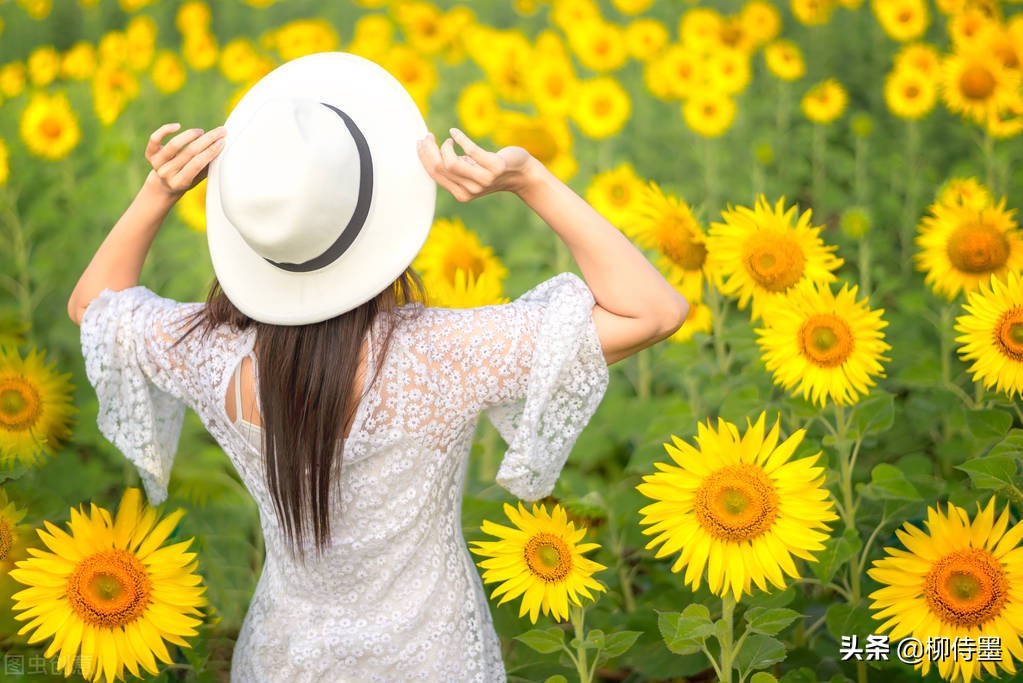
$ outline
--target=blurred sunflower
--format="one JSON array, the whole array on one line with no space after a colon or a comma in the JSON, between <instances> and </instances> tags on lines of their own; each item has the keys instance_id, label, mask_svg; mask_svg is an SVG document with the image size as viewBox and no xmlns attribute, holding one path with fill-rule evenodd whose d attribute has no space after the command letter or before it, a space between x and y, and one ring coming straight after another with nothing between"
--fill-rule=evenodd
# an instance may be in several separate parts
<instances>
[{"instance_id":1,"label":"blurred sunflower","mask_svg":"<svg viewBox=\"0 0 1023 683\"><path fill-rule=\"evenodd\" d=\"M667 339L671 343L684 343L690 341L696 333L711 334L713 330L713 318L709 307L698 301L689 300L689 312L683 325Z\"/></svg>"},{"instance_id":2,"label":"blurred sunflower","mask_svg":"<svg viewBox=\"0 0 1023 683\"><path fill-rule=\"evenodd\" d=\"M795 579L800 577L792 556L815 562L814 552L823 550L830 531L825 523L837 519L827 490L823 488L825 467L814 466L821 453L796 460L790 460L806 433L801 428L780 443L780 425L777 419L768 432L765 412L753 423L747 420L747 429L741 436L737 426L719 417L716 430L709 421L699 424L694 446L674 436L665 449L676 465L657 463L658 472L645 476L637 491L654 501L640 510L643 534L655 536L646 546L647 550L658 546L657 558L679 553L670 570L678 574L685 567L684 583L698 591L706 567L709 590L722 597L731 592L737 601L743 593L751 593L753 584L767 592L769 583L779 588L785 588L784 573Z\"/></svg>"},{"instance_id":3,"label":"blurred sunflower","mask_svg":"<svg viewBox=\"0 0 1023 683\"><path fill-rule=\"evenodd\" d=\"M154 59L150 75L155 86L162 94L171 94L181 89L186 81L186 71L183 63L176 53L169 50L164 50L157 53Z\"/></svg>"},{"instance_id":4,"label":"blurred sunflower","mask_svg":"<svg viewBox=\"0 0 1023 683\"><path fill-rule=\"evenodd\" d=\"M286 62L305 55L322 52L334 51L339 48L340 40L334 27L324 19L313 18L309 19L298 19L289 21L270 33L267 37L272 49L276 50L282 61Z\"/></svg>"},{"instance_id":5,"label":"blurred sunflower","mask_svg":"<svg viewBox=\"0 0 1023 683\"><path fill-rule=\"evenodd\" d=\"M480 302L473 305L483 305L502 302L501 287L508 271L493 252L492 248L481 244L477 235L467 229L461 219L436 219L425 244L411 266L421 274L424 286L433 305L452 307L471 298ZM480 301L484 294L494 295L492 300ZM460 271L464 279L458 280Z\"/></svg>"},{"instance_id":6,"label":"blurred sunflower","mask_svg":"<svg viewBox=\"0 0 1023 683\"><path fill-rule=\"evenodd\" d=\"M843 260L834 256L835 246L826 246L820 236L821 227L810 225L812 211L808 209L795 219L797 205L784 210L784 197L772 209L761 194L752 210L745 207L730 208L722 213L724 223L713 223L710 229L707 244L710 259L709 272L713 274L721 292L727 296L737 297L739 308L744 309L752 302L751 320L760 318L766 306L784 297L789 290L800 282L830 283L836 279L833 271L842 266Z\"/></svg>"},{"instance_id":7,"label":"blurred sunflower","mask_svg":"<svg viewBox=\"0 0 1023 683\"><path fill-rule=\"evenodd\" d=\"M941 56L936 47L928 43L918 43L904 45L896 54L894 58L894 67L898 70L915 70L934 81L939 81L941 73Z\"/></svg>"},{"instance_id":8,"label":"blurred sunflower","mask_svg":"<svg viewBox=\"0 0 1023 683\"><path fill-rule=\"evenodd\" d=\"M28 528L20 523L26 515L26 511L18 508L14 503L10 502L5 491L0 488L0 584L5 583L9 573L14 566L15 561L25 555ZM0 590L0 600L6 601L7 596L4 590Z\"/></svg>"},{"instance_id":9,"label":"blurred sunflower","mask_svg":"<svg viewBox=\"0 0 1023 683\"><path fill-rule=\"evenodd\" d=\"M207 181L204 179L191 189L184 193L176 204L175 209L177 213L187 226L198 232L205 232L206 226L206 216L205 211L207 187Z\"/></svg>"},{"instance_id":10,"label":"blurred sunflower","mask_svg":"<svg viewBox=\"0 0 1023 683\"><path fill-rule=\"evenodd\" d=\"M635 210L625 224L626 234L644 248L656 250L658 254L656 265L669 281L674 286L688 299L695 301L701 300L708 253L705 235L687 203L682 199L666 194L654 183L650 183L639 199Z\"/></svg>"},{"instance_id":11,"label":"blurred sunflower","mask_svg":"<svg viewBox=\"0 0 1023 683\"><path fill-rule=\"evenodd\" d=\"M739 18L754 47L760 47L775 39L781 30L781 19L778 9L771 3L766 0L748 0L740 10Z\"/></svg>"},{"instance_id":12,"label":"blurred sunflower","mask_svg":"<svg viewBox=\"0 0 1023 683\"><path fill-rule=\"evenodd\" d=\"M520 31L500 31L480 25L471 28L464 37L466 48L470 57L482 68L491 84L503 100L513 103L523 103L529 100L529 92L527 87L528 73L533 68L533 50L526 36Z\"/></svg>"},{"instance_id":13,"label":"blurred sunflower","mask_svg":"<svg viewBox=\"0 0 1023 683\"><path fill-rule=\"evenodd\" d=\"M131 19L125 28L125 36L128 50L127 63L129 67L135 71L144 71L149 67L155 54L158 29L156 22L153 18L145 15L139 15Z\"/></svg>"},{"instance_id":14,"label":"blurred sunflower","mask_svg":"<svg viewBox=\"0 0 1023 683\"><path fill-rule=\"evenodd\" d=\"M1019 72L1005 68L995 55L986 49L975 49L967 51L958 51L944 58L942 69L942 97L949 110L981 124L1008 107L1018 95L1021 81Z\"/></svg>"},{"instance_id":15,"label":"blurred sunflower","mask_svg":"<svg viewBox=\"0 0 1023 683\"><path fill-rule=\"evenodd\" d=\"M0 95L10 99L17 97L23 92L26 86L27 75L25 65L20 62L12 62L0 66Z\"/></svg>"},{"instance_id":16,"label":"blurred sunflower","mask_svg":"<svg viewBox=\"0 0 1023 683\"><path fill-rule=\"evenodd\" d=\"M929 22L929 12L925 0L872 0L872 10L882 28L889 37L896 41L903 42L919 38L925 31Z\"/></svg>"},{"instance_id":17,"label":"blurred sunflower","mask_svg":"<svg viewBox=\"0 0 1023 683\"><path fill-rule=\"evenodd\" d=\"M123 66L128 60L128 36L124 35L124 31L108 31L100 37L96 50L99 54L99 63L109 66Z\"/></svg>"},{"instance_id":18,"label":"blurred sunflower","mask_svg":"<svg viewBox=\"0 0 1023 683\"><path fill-rule=\"evenodd\" d=\"M500 114L500 110L496 94L490 84L481 81L470 84L461 90L456 103L456 109L462 129L471 137L475 138L489 135L494 129Z\"/></svg>"},{"instance_id":19,"label":"blurred sunflower","mask_svg":"<svg viewBox=\"0 0 1023 683\"><path fill-rule=\"evenodd\" d=\"M753 38L748 32L740 17L736 15L723 17L719 30L718 41L719 47L732 50L738 50L748 57L755 47Z\"/></svg>"},{"instance_id":20,"label":"blurred sunflower","mask_svg":"<svg viewBox=\"0 0 1023 683\"><path fill-rule=\"evenodd\" d=\"M801 107L804 114L810 121L819 124L828 124L837 119L844 111L848 103L848 96L844 87L835 79L829 78L811 88L804 96L801 102Z\"/></svg>"},{"instance_id":21,"label":"blurred sunflower","mask_svg":"<svg viewBox=\"0 0 1023 683\"><path fill-rule=\"evenodd\" d=\"M229 82L240 83L257 79L266 74L269 60L260 54L254 42L246 37L241 37L228 42L220 52L218 66L220 71Z\"/></svg>"},{"instance_id":22,"label":"blurred sunflower","mask_svg":"<svg viewBox=\"0 0 1023 683\"><path fill-rule=\"evenodd\" d=\"M358 19L355 23L354 34L352 41L346 50L350 52L371 60L378 62L393 43L394 24L385 16L381 14L366 14Z\"/></svg>"},{"instance_id":23,"label":"blurred sunflower","mask_svg":"<svg viewBox=\"0 0 1023 683\"><path fill-rule=\"evenodd\" d=\"M883 309L870 310L865 299L856 302L857 288L846 285L835 295L828 285L804 282L772 305L769 316L765 316L765 328L757 329L758 341L767 370L773 373L774 382L794 395L798 394L823 408L829 400L838 405L854 405L875 383L873 377L885 375L881 362L889 360L881 354L891 348L884 340L882 329L888 325L882 318Z\"/></svg>"},{"instance_id":24,"label":"blurred sunflower","mask_svg":"<svg viewBox=\"0 0 1023 683\"><path fill-rule=\"evenodd\" d=\"M627 60L628 54L622 28L615 24L603 21L593 21L573 27L568 33L569 44L581 64L594 72L605 73L621 68Z\"/></svg>"},{"instance_id":25,"label":"blurred sunflower","mask_svg":"<svg viewBox=\"0 0 1023 683\"><path fill-rule=\"evenodd\" d=\"M804 58L798 45L788 40L780 39L769 43L765 48L764 55L766 64L771 73L783 80L788 81L798 80L805 75L806 69Z\"/></svg>"},{"instance_id":26,"label":"blurred sunflower","mask_svg":"<svg viewBox=\"0 0 1023 683\"><path fill-rule=\"evenodd\" d=\"M6 184L9 178L10 171L9 164L9 154L7 146L3 138L0 138L0 187Z\"/></svg>"},{"instance_id":27,"label":"blurred sunflower","mask_svg":"<svg viewBox=\"0 0 1023 683\"><path fill-rule=\"evenodd\" d=\"M989 14L990 10L985 8L979 3L975 5L968 3L950 15L947 28L951 41L955 50L966 49L985 49L997 27L997 21Z\"/></svg>"},{"instance_id":28,"label":"blurred sunflower","mask_svg":"<svg viewBox=\"0 0 1023 683\"><path fill-rule=\"evenodd\" d=\"M625 28L624 40L629 55L638 61L645 62L657 55L668 43L670 38L667 27L660 21L652 18L640 18L632 21Z\"/></svg>"},{"instance_id":29,"label":"blurred sunflower","mask_svg":"<svg viewBox=\"0 0 1023 683\"><path fill-rule=\"evenodd\" d=\"M568 55L553 55L548 58L538 60L533 69L527 72L526 84L531 99L539 112L544 115L565 116L571 111L579 93L579 82Z\"/></svg>"},{"instance_id":30,"label":"blurred sunflower","mask_svg":"<svg viewBox=\"0 0 1023 683\"><path fill-rule=\"evenodd\" d=\"M0 347L0 465L7 466L16 461L29 465L36 463L42 456L53 455L61 442L69 436L71 417L76 411L71 401L73 388L70 382L70 374L57 374L54 363L45 364L45 353L34 349L23 359L15 349Z\"/></svg>"},{"instance_id":31,"label":"blurred sunflower","mask_svg":"<svg viewBox=\"0 0 1023 683\"><path fill-rule=\"evenodd\" d=\"M550 513L545 506L534 504L530 513L520 502L517 509L506 503L503 511L514 526L510 527L484 520L481 529L486 534L497 537L498 541L472 541L470 551L486 559L477 563L484 571L482 575L484 583L500 583L491 594L492 600L502 596L498 605L522 596L519 618L527 614L534 625L541 611L560 621L569 620L569 605L582 606L582 599L595 600L592 592L605 592L606 588L591 576L606 567L582 555L600 547L597 543L581 543L587 531L585 527L577 528L568 519L564 509L556 504Z\"/></svg>"},{"instance_id":32,"label":"blurred sunflower","mask_svg":"<svg viewBox=\"0 0 1023 683\"><path fill-rule=\"evenodd\" d=\"M86 80L92 77L95 72L97 65L96 49L92 44L85 41L78 41L61 57L61 77L68 80Z\"/></svg>"},{"instance_id":33,"label":"blurred sunflower","mask_svg":"<svg viewBox=\"0 0 1023 683\"><path fill-rule=\"evenodd\" d=\"M644 190L644 183L636 174L630 163L623 163L612 169L596 174L591 180L585 194L587 202L612 223L627 231L627 225L642 197Z\"/></svg>"},{"instance_id":34,"label":"blurred sunflower","mask_svg":"<svg viewBox=\"0 0 1023 683\"><path fill-rule=\"evenodd\" d=\"M583 134L592 139L605 139L619 133L631 115L632 107L628 93L617 80L611 77L597 77L581 82L576 92L575 103L571 111L572 118Z\"/></svg>"},{"instance_id":35,"label":"blurred sunflower","mask_svg":"<svg viewBox=\"0 0 1023 683\"><path fill-rule=\"evenodd\" d=\"M830 20L833 11L836 5L834 0L790 0L790 8L794 17L803 25L812 26L827 24Z\"/></svg>"},{"instance_id":36,"label":"blurred sunflower","mask_svg":"<svg viewBox=\"0 0 1023 683\"><path fill-rule=\"evenodd\" d=\"M61 59L55 48L50 45L44 45L35 48L31 51L26 61L29 80L33 86L43 87L53 82L60 72Z\"/></svg>"},{"instance_id":37,"label":"blurred sunflower","mask_svg":"<svg viewBox=\"0 0 1023 683\"><path fill-rule=\"evenodd\" d=\"M981 382L985 389L995 388L1013 398L1018 394L1023 395L1023 282L1017 272L1008 272L1003 279L992 277L989 283L982 283L978 289L969 293L964 315L957 317L955 330L962 334L955 340L962 345L958 352L964 361L973 362L969 370L975 382Z\"/></svg>"},{"instance_id":38,"label":"blurred sunflower","mask_svg":"<svg viewBox=\"0 0 1023 683\"><path fill-rule=\"evenodd\" d=\"M140 89L136 76L129 70L120 66L101 64L94 75L92 81L93 106L99 120L105 125L110 125L114 123L130 102L138 96Z\"/></svg>"},{"instance_id":39,"label":"blurred sunflower","mask_svg":"<svg viewBox=\"0 0 1023 683\"><path fill-rule=\"evenodd\" d=\"M953 178L949 180L939 189L936 203L953 208L958 207L970 208L978 210L991 206L994 200L989 190L972 177L966 178Z\"/></svg>"},{"instance_id":40,"label":"blurred sunflower","mask_svg":"<svg viewBox=\"0 0 1023 683\"><path fill-rule=\"evenodd\" d=\"M750 59L747 53L739 49L722 47L712 52L703 67L707 75L707 80L711 87L726 95L734 95L743 91L749 84L751 77Z\"/></svg>"},{"instance_id":41,"label":"blurred sunflower","mask_svg":"<svg viewBox=\"0 0 1023 683\"><path fill-rule=\"evenodd\" d=\"M710 138L721 136L730 128L734 120L736 112L735 100L728 95L713 88L708 88L692 92L682 105L682 115L688 127L699 135Z\"/></svg>"},{"instance_id":42,"label":"blurred sunflower","mask_svg":"<svg viewBox=\"0 0 1023 683\"><path fill-rule=\"evenodd\" d=\"M650 63L652 72L646 80L648 87L656 94L655 88L662 88L668 98L683 99L699 89L703 81L702 70L704 59L696 50L680 45L670 45L661 55ZM651 83L655 79L657 83Z\"/></svg>"},{"instance_id":43,"label":"blurred sunflower","mask_svg":"<svg viewBox=\"0 0 1023 683\"><path fill-rule=\"evenodd\" d=\"M444 14L440 9L431 3L412 0L407 2L395 3L392 9L393 14L397 23L402 29L410 46L424 56L433 56L442 51L454 37L450 27L444 21Z\"/></svg>"},{"instance_id":44,"label":"blurred sunflower","mask_svg":"<svg viewBox=\"0 0 1023 683\"><path fill-rule=\"evenodd\" d=\"M721 45L720 40L724 19L718 10L708 7L693 7L686 10L682 15L679 22L679 32L680 42L688 48L700 51L708 51Z\"/></svg>"},{"instance_id":45,"label":"blurred sunflower","mask_svg":"<svg viewBox=\"0 0 1023 683\"><path fill-rule=\"evenodd\" d=\"M37 20L42 20L49 16L52 9L52 0L18 0L18 4L23 8L30 17Z\"/></svg>"},{"instance_id":46,"label":"blurred sunflower","mask_svg":"<svg viewBox=\"0 0 1023 683\"><path fill-rule=\"evenodd\" d=\"M612 0L612 3L619 12L626 15L633 15L640 14L648 10L653 5L653 0Z\"/></svg>"},{"instance_id":47,"label":"blurred sunflower","mask_svg":"<svg viewBox=\"0 0 1023 683\"><path fill-rule=\"evenodd\" d=\"M1019 545L1023 534L1023 524L1018 523L1009 528L1010 516L1008 506L996 515L995 502L992 498L972 521L965 509L949 504L945 513L929 507L924 531L908 522L895 532L905 549L886 547L887 556L873 562L867 574L883 586L869 595L874 619L882 622L877 631L887 632L893 641L913 636L923 642L937 634L956 643L986 637L1001 639L999 661L982 661L977 657L922 658L916 666L925 677L933 664L943 678L967 683L986 674L997 677L1000 669L1015 675L1014 659L1023 659L1020 631L1023 626L1023 609L1019 589L1023 582L1023 554Z\"/></svg>"},{"instance_id":48,"label":"blurred sunflower","mask_svg":"<svg viewBox=\"0 0 1023 683\"><path fill-rule=\"evenodd\" d=\"M1019 70L1023 61L1023 30L1018 30L1014 36L1005 26L997 25L988 39L988 48L1007 69ZM1023 28L1023 23L1018 24Z\"/></svg>"},{"instance_id":49,"label":"blurred sunflower","mask_svg":"<svg viewBox=\"0 0 1023 683\"><path fill-rule=\"evenodd\" d=\"M185 35L181 51L185 61L192 70L203 71L209 69L217 63L219 52L216 36L208 32L196 32Z\"/></svg>"},{"instance_id":50,"label":"blurred sunflower","mask_svg":"<svg viewBox=\"0 0 1023 683\"><path fill-rule=\"evenodd\" d=\"M502 111L492 134L493 141L500 147L515 145L523 147L546 166L559 178L564 181L572 177L578 169L578 165L572 153L573 138L567 124L563 118L550 116L529 116L520 112Z\"/></svg>"},{"instance_id":51,"label":"blurred sunflower","mask_svg":"<svg viewBox=\"0 0 1023 683\"><path fill-rule=\"evenodd\" d=\"M59 92L51 96L42 91L35 91L21 115L19 127L20 136L31 154L50 160L59 160L68 155L80 143L81 135L77 117L65 93Z\"/></svg>"},{"instance_id":52,"label":"blurred sunflower","mask_svg":"<svg viewBox=\"0 0 1023 683\"><path fill-rule=\"evenodd\" d=\"M181 509L160 520L158 511L143 504L139 489L127 488L114 517L105 509L92 505L90 512L72 509L67 533L51 523L37 533L50 552L34 550L31 558L18 562L10 577L29 587L14 594L16 619L25 622L18 634L31 633L27 641L31 644L53 637L43 656L52 657L59 652L57 666L69 677L77 664L83 676L91 681L123 679L125 670L140 678L140 668L155 676L159 673L155 659L169 664L173 662L164 641L190 648L184 637L196 636L206 592L196 571L195 553L186 552L191 540L163 546L185 513Z\"/></svg>"},{"instance_id":53,"label":"blurred sunflower","mask_svg":"<svg viewBox=\"0 0 1023 683\"><path fill-rule=\"evenodd\" d=\"M921 72L913 69L896 69L886 77L884 93L886 103L890 111L900 118L913 120L921 118L932 111L937 100L937 87L933 80Z\"/></svg>"},{"instance_id":54,"label":"blurred sunflower","mask_svg":"<svg viewBox=\"0 0 1023 683\"><path fill-rule=\"evenodd\" d=\"M962 291L971 292L990 279L991 275L1002 276L1007 272L1023 270L1023 238L1020 234L1013 210L1006 210L1004 197L998 204L981 207L948 205L936 202L929 207L929 213L919 222L916 243L922 250L915 255L917 269L926 273L925 281L938 293L951 300Z\"/></svg>"},{"instance_id":55,"label":"blurred sunflower","mask_svg":"<svg viewBox=\"0 0 1023 683\"><path fill-rule=\"evenodd\" d=\"M438 82L437 70L434 63L406 45L393 45L384 55L381 63L406 89L424 114L428 111L428 101Z\"/></svg>"}]
</instances>

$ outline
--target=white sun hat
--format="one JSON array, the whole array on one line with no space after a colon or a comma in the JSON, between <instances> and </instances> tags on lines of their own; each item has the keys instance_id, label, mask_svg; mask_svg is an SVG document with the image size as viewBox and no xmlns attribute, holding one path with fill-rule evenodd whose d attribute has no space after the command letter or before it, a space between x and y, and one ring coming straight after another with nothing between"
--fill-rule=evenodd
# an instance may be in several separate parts
<instances>
[{"instance_id":1,"label":"white sun hat","mask_svg":"<svg viewBox=\"0 0 1023 683\"><path fill-rule=\"evenodd\" d=\"M437 187L419 161L416 144L428 131L416 104L400 83L377 64L352 54L335 52L310 55L282 64L249 89L228 117L225 148L209 167L206 206L208 240L214 271L226 295L241 312L258 321L282 325L298 325L323 321L357 307L390 286L412 262L428 236L434 213Z\"/></svg>"}]
</instances>

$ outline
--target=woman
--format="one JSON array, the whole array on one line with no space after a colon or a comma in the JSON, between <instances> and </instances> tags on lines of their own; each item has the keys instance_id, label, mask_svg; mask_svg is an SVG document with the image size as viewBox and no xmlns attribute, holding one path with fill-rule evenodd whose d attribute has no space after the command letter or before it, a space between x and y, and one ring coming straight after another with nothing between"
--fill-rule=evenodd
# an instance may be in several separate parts
<instances>
[{"instance_id":1,"label":"woman","mask_svg":"<svg viewBox=\"0 0 1023 683\"><path fill-rule=\"evenodd\" d=\"M575 439L598 405L607 381L607 366L672 334L684 321L688 304L620 233L521 147L485 151L457 129L438 146L406 92L378 66L349 54L330 53L296 59L269 74L244 97L223 127L206 132L164 125L151 135L145 154L153 168L139 193L98 250L69 298L69 316L80 326L87 371L100 399L99 428L138 467L151 501L160 502L166 489L185 405L192 407L229 456L259 507L266 548L265 564L234 652L232 681L503 681L502 659L482 586L461 534L460 503L466 462L479 413L486 411L510 445L496 479L520 499L548 495ZM435 182L463 202L499 191L514 193L542 218L569 248L585 279L563 273L507 305L465 310L422 308L408 269L432 223ZM211 257L217 278L206 305L173 303L135 285L149 246L174 202L209 169L207 217Z\"/></svg>"}]
</instances>

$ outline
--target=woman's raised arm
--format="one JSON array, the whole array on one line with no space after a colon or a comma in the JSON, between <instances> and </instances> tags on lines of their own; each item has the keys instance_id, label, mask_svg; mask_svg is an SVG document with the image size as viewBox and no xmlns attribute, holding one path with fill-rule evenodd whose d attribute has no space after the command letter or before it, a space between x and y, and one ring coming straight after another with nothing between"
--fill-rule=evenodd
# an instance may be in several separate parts
<instances>
[{"instance_id":1,"label":"woman's raised arm","mask_svg":"<svg viewBox=\"0 0 1023 683\"><path fill-rule=\"evenodd\" d=\"M483 150L458 129L451 129L451 136L439 148L432 134L419 143L419 155L431 177L461 202L499 191L512 191L544 220L568 247L596 301L593 318L605 357L609 365L669 336L682 325L688 313L688 303L625 236L575 192L552 174L545 166L520 147L506 147L495 153ZM458 155L453 147L457 143L466 154Z\"/></svg>"},{"instance_id":2,"label":"woman's raised arm","mask_svg":"<svg viewBox=\"0 0 1023 683\"><path fill-rule=\"evenodd\" d=\"M119 291L136 285L145 259L154 238L167 214L181 196L204 177L206 168L223 146L224 128L218 128L205 133L199 129L190 129L178 134L164 146L163 138L179 129L180 124L163 125L151 135L144 154L153 167L135 198L108 234L80 278L69 299L68 314L72 321L78 326L90 303L105 289Z\"/></svg>"}]
</instances>

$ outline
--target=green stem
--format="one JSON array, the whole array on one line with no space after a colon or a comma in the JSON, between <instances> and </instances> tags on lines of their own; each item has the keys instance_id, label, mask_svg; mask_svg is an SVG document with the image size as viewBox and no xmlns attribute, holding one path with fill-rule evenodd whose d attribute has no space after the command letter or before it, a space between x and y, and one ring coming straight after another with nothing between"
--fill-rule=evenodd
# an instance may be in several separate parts
<instances>
[{"instance_id":1,"label":"green stem","mask_svg":"<svg viewBox=\"0 0 1023 683\"><path fill-rule=\"evenodd\" d=\"M826 127L820 124L814 124L811 147L811 185L812 203L817 215L822 211L822 190L824 186L826 177L825 166L826 136Z\"/></svg>"},{"instance_id":2,"label":"green stem","mask_svg":"<svg viewBox=\"0 0 1023 683\"><path fill-rule=\"evenodd\" d=\"M857 502L854 497L853 484L853 475L855 462L862 440L862 434L853 442L848 441L848 433L852 419L851 413L847 415L843 407L835 405L836 435L836 447L838 454L840 473L840 485L843 502L842 509L842 516L846 529L856 530L856 517ZM854 608L858 606L862 598L861 574L858 562L852 561L847 565L849 577L848 603ZM857 683L866 683L867 673L865 662L857 661Z\"/></svg>"},{"instance_id":3,"label":"green stem","mask_svg":"<svg viewBox=\"0 0 1023 683\"><path fill-rule=\"evenodd\" d=\"M608 514L609 536L611 540L612 551L616 559L616 567L622 592L623 606L626 613L631 613L635 611L635 598L631 575L631 569L625 560L625 531L619 529L612 514Z\"/></svg>"},{"instance_id":4,"label":"green stem","mask_svg":"<svg viewBox=\"0 0 1023 683\"><path fill-rule=\"evenodd\" d=\"M791 87L788 82L778 79L778 86L775 103L775 137L773 141L774 148L774 159L778 160L787 158L787 149L785 144L789 137L789 128L792 108L791 103ZM780 168L786 168L788 164L780 164Z\"/></svg>"},{"instance_id":5,"label":"green stem","mask_svg":"<svg viewBox=\"0 0 1023 683\"><path fill-rule=\"evenodd\" d=\"M734 610L737 602L729 591L722 599L722 619L726 626L721 634L720 646L721 650L719 672L721 683L732 683L733 662L738 650L733 643L734 619Z\"/></svg>"},{"instance_id":6,"label":"green stem","mask_svg":"<svg viewBox=\"0 0 1023 683\"><path fill-rule=\"evenodd\" d=\"M995 186L997 183L996 160L994 152L994 139L990 132L985 128L982 147L985 164L985 169L986 185L990 192L995 196L999 195L999 188Z\"/></svg>"},{"instance_id":7,"label":"green stem","mask_svg":"<svg viewBox=\"0 0 1023 683\"><path fill-rule=\"evenodd\" d=\"M644 401L650 398L653 373L652 372L652 364L650 356L651 349L644 349L637 353L637 398Z\"/></svg>"},{"instance_id":8,"label":"green stem","mask_svg":"<svg viewBox=\"0 0 1023 683\"><path fill-rule=\"evenodd\" d=\"M723 375L727 375L729 370L731 360L730 355L725 346L723 332L725 328L726 308L725 302L717 290L716 286L711 283L707 290L707 304L712 313L712 340L716 359L720 370Z\"/></svg>"},{"instance_id":9,"label":"green stem","mask_svg":"<svg viewBox=\"0 0 1023 683\"><path fill-rule=\"evenodd\" d=\"M718 161L718 156L715 141L711 138L702 138L701 143L703 155L703 165L705 184L705 205L707 209L708 215L713 214L718 206L720 201Z\"/></svg>"},{"instance_id":10,"label":"green stem","mask_svg":"<svg viewBox=\"0 0 1023 683\"><path fill-rule=\"evenodd\" d=\"M858 252L858 265L860 292L864 297L869 299L872 289L871 266L872 254L871 247L872 241L865 235L859 237Z\"/></svg>"},{"instance_id":11,"label":"green stem","mask_svg":"<svg viewBox=\"0 0 1023 683\"><path fill-rule=\"evenodd\" d=\"M583 645L585 638L584 622L585 614L585 608L578 606L571 606L570 611L570 619L574 628L574 632L577 643L575 662L580 683L591 683L594 671L590 670L587 661L587 654L586 649Z\"/></svg>"},{"instance_id":12,"label":"green stem","mask_svg":"<svg viewBox=\"0 0 1023 683\"><path fill-rule=\"evenodd\" d=\"M913 238L916 228L919 210L920 180L920 132L918 122L914 120L908 120L906 124L906 145L905 160L906 186L904 202L905 213L900 234L900 245L903 271L904 275L908 274L912 264Z\"/></svg>"},{"instance_id":13,"label":"green stem","mask_svg":"<svg viewBox=\"0 0 1023 683\"><path fill-rule=\"evenodd\" d=\"M19 321L25 329L27 342L31 345L34 331L30 275L28 242L25 228L17 212L14 199L5 191L0 197L3 201L3 222L13 258L13 274L9 277L11 293L16 299Z\"/></svg>"}]
</instances>

